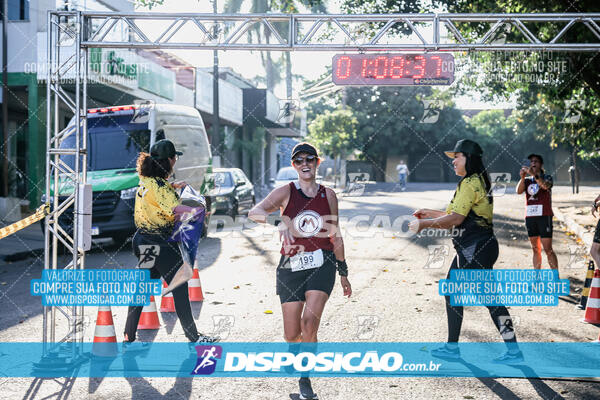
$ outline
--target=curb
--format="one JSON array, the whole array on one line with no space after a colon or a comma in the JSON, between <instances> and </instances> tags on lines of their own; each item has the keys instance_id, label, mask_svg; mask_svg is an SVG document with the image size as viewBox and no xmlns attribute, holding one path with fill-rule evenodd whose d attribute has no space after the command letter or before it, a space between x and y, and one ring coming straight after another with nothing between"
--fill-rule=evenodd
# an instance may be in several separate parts
<instances>
[{"instance_id":1,"label":"curb","mask_svg":"<svg viewBox=\"0 0 600 400\"><path fill-rule=\"evenodd\" d=\"M559 221L566 225L567 229L575 233L582 241L587 248L588 252L590 251L592 245L593 239L593 233L587 232L585 228L576 222L570 217L561 212L558 208L553 210L554 214Z\"/></svg>"}]
</instances>

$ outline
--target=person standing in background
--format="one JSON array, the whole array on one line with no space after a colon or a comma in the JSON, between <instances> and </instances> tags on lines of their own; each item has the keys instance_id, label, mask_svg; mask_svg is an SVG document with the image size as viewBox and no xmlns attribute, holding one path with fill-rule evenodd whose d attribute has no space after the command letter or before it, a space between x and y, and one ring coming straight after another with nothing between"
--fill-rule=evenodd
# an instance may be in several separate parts
<instances>
[{"instance_id":1,"label":"person standing in background","mask_svg":"<svg viewBox=\"0 0 600 400\"><path fill-rule=\"evenodd\" d=\"M404 160L400 160L400 161L396 168L398 175L399 182L401 190L404 191L406 190L406 185L408 172L409 172Z\"/></svg>"},{"instance_id":2,"label":"person standing in background","mask_svg":"<svg viewBox=\"0 0 600 400\"><path fill-rule=\"evenodd\" d=\"M577 168L573 165L571 165L568 170L569 172L572 188L572 193L574 194L578 194L579 192L579 174Z\"/></svg>"},{"instance_id":3,"label":"person standing in background","mask_svg":"<svg viewBox=\"0 0 600 400\"><path fill-rule=\"evenodd\" d=\"M541 253L542 247L547 256L549 267L558 271L558 260L552 246L553 223L552 222L553 214L551 200L551 190L553 185L553 181L551 175L545 173L543 166L543 159L541 155L535 154L530 154L527 158L530 164L529 166L523 166L520 171L520 180L517 186L517 194L525 193L526 199L526 214L525 218L526 226L533 253L533 265L534 269L541 269L542 257Z\"/></svg>"}]
</instances>

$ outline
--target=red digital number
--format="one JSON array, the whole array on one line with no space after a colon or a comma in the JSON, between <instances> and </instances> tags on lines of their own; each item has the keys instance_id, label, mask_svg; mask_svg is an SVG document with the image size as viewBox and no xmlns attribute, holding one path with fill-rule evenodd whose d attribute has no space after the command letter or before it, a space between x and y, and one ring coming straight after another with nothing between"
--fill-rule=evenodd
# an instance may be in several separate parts
<instances>
[{"instance_id":1,"label":"red digital number","mask_svg":"<svg viewBox=\"0 0 600 400\"><path fill-rule=\"evenodd\" d=\"M415 73L418 69L419 73L420 74L414 74L412 78L415 79L419 79L423 78L425 71L425 66L426 60L424 56L415 56L415 65L414 67Z\"/></svg>"},{"instance_id":2,"label":"red digital number","mask_svg":"<svg viewBox=\"0 0 600 400\"><path fill-rule=\"evenodd\" d=\"M336 76L340 79L346 79L350 77L351 71L351 58L347 56L343 56L338 59L336 71ZM345 60L346 64L345 68L342 67L342 65Z\"/></svg>"},{"instance_id":3,"label":"red digital number","mask_svg":"<svg viewBox=\"0 0 600 400\"><path fill-rule=\"evenodd\" d=\"M363 78L367 78L371 76L367 76L367 69L369 61L369 60L365 58L362 63L361 75Z\"/></svg>"},{"instance_id":4,"label":"red digital number","mask_svg":"<svg viewBox=\"0 0 600 400\"><path fill-rule=\"evenodd\" d=\"M440 77L441 75L441 64L442 62L441 57L437 56L431 56L431 60L435 60L437 62L436 64L436 68L435 77Z\"/></svg>"},{"instance_id":5,"label":"red digital number","mask_svg":"<svg viewBox=\"0 0 600 400\"><path fill-rule=\"evenodd\" d=\"M374 78L377 79L383 79L387 77L388 70L387 65L388 67L388 57L384 56L378 56L375 60L374 65L375 63L374 70L375 74ZM380 61L383 61L383 70L381 74L379 74L380 68Z\"/></svg>"},{"instance_id":6,"label":"red digital number","mask_svg":"<svg viewBox=\"0 0 600 400\"><path fill-rule=\"evenodd\" d=\"M397 79L402 77L403 75L404 61L404 57L400 56L394 56L391 61L389 70L391 79ZM399 65L397 63L398 61Z\"/></svg>"}]
</instances>

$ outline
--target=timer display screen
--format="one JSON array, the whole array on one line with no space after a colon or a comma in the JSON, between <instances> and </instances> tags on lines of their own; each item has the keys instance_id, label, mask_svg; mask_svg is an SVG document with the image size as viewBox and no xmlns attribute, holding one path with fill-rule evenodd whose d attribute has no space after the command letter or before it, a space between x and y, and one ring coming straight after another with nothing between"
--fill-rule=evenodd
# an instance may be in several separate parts
<instances>
[{"instance_id":1,"label":"timer display screen","mask_svg":"<svg viewBox=\"0 0 600 400\"><path fill-rule=\"evenodd\" d=\"M337 85L352 85L356 86L365 85L450 85L454 80L454 56L449 53L434 53L416 54L338 54L333 57L332 66L333 83Z\"/></svg>"}]
</instances>

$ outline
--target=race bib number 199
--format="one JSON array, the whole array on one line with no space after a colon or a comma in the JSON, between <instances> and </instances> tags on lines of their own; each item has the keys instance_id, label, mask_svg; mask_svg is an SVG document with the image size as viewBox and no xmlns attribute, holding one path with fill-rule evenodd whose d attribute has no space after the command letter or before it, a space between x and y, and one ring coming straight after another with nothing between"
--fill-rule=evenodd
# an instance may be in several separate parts
<instances>
[{"instance_id":1,"label":"race bib number 199","mask_svg":"<svg viewBox=\"0 0 600 400\"><path fill-rule=\"evenodd\" d=\"M317 268L321 266L324 262L322 249L317 250L312 252L306 252L300 253L294 256L290 257L291 270L294 272L310 269Z\"/></svg>"}]
</instances>

